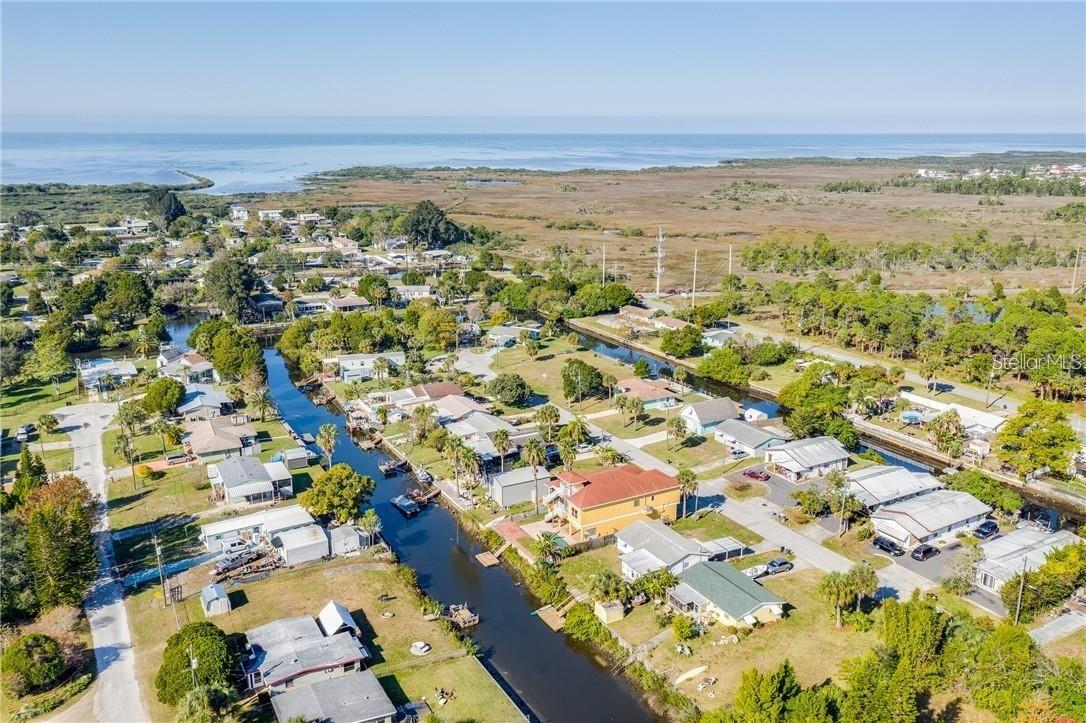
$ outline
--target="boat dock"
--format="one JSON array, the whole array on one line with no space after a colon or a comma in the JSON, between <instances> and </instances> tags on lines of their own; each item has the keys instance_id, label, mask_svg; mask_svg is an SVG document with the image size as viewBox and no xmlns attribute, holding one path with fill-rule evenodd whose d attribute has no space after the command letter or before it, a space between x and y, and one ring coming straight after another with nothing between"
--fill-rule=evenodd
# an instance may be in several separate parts
<instances>
[{"instance_id":1,"label":"boat dock","mask_svg":"<svg viewBox=\"0 0 1086 723\"><path fill-rule=\"evenodd\" d=\"M565 613L578 601L576 596L571 596L557 606L551 605L547 605L534 612L551 630L556 632L561 631L564 625L565 619Z\"/></svg>"},{"instance_id":2,"label":"boat dock","mask_svg":"<svg viewBox=\"0 0 1086 723\"><path fill-rule=\"evenodd\" d=\"M480 619L478 614L474 613L468 608L466 604L455 604L449 606L447 618L460 629L464 629L472 627L478 624Z\"/></svg>"},{"instance_id":3,"label":"boat dock","mask_svg":"<svg viewBox=\"0 0 1086 723\"><path fill-rule=\"evenodd\" d=\"M489 551L485 551L476 555L475 558L484 568L488 568L496 566L500 563L500 557L504 551L511 546L511 542L506 542L494 552Z\"/></svg>"}]
</instances>

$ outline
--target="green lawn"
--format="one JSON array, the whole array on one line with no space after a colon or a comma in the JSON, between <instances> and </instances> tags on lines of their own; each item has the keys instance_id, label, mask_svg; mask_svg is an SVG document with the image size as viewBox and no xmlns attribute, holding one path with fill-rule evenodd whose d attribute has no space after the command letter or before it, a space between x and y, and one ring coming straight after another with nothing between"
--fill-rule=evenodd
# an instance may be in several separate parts
<instances>
[{"instance_id":1,"label":"green lawn","mask_svg":"<svg viewBox=\"0 0 1086 723\"><path fill-rule=\"evenodd\" d=\"M730 536L742 543L748 545L753 545L762 542L763 538L759 535L729 518L717 512L709 512L696 519L690 517L679 520L672 527L675 531L702 541L708 541L722 537Z\"/></svg>"},{"instance_id":2,"label":"green lawn","mask_svg":"<svg viewBox=\"0 0 1086 723\"><path fill-rule=\"evenodd\" d=\"M842 537L832 536L823 541L822 545L841 555L857 562L867 562L877 570L892 564L889 558L880 554L875 554L875 549L872 545L870 539L861 541L857 539L854 531L850 531Z\"/></svg>"},{"instance_id":3,"label":"green lawn","mask_svg":"<svg viewBox=\"0 0 1086 723\"><path fill-rule=\"evenodd\" d=\"M316 615L331 598L345 605L363 631L363 638L375 658L371 668L396 703L426 697L446 720L511 721L519 716L494 682L475 659L462 655L460 645L435 622L424 621L409 592L386 565L363 557L338 559L326 564L275 572L270 578L230 590L233 610L213 619L228 634L239 633L277 619L301 615ZM158 668L167 637L176 630L173 612L162 605L158 585L149 585L125 598L136 652L137 673L152 720L174 720L177 711L156 701L152 679ZM206 567L186 573L181 622L204 620L199 604L199 591L207 576ZM430 655L419 659L409 653L410 644L422 639L434 647ZM438 686L454 694L452 702L438 709L434 693Z\"/></svg>"},{"instance_id":4,"label":"green lawn","mask_svg":"<svg viewBox=\"0 0 1086 723\"><path fill-rule=\"evenodd\" d=\"M110 483L108 504L111 527L114 531L171 517L177 515L194 514L212 507L212 503L208 498L211 493L204 465L172 467L158 480L138 482L134 489L130 476L116 479Z\"/></svg>"},{"instance_id":5,"label":"green lawn","mask_svg":"<svg viewBox=\"0 0 1086 723\"><path fill-rule=\"evenodd\" d=\"M74 377L59 384L59 395L55 394L52 384L32 381L5 387L0 393L0 424L7 432L7 436L13 437L16 429L23 424L32 423L36 425L39 417L64 407L66 402L79 403L86 401L86 394L75 395L75 381ZM61 433L45 436L45 442L66 440L68 435ZM39 438L35 435L31 441L37 442Z\"/></svg>"},{"instance_id":6,"label":"green lawn","mask_svg":"<svg viewBox=\"0 0 1086 723\"><path fill-rule=\"evenodd\" d=\"M619 574L621 570L617 548L612 544L607 546L579 554L562 560L559 570L560 575L568 585L585 592L589 591L593 577L606 570Z\"/></svg>"},{"instance_id":7,"label":"green lawn","mask_svg":"<svg viewBox=\"0 0 1086 723\"><path fill-rule=\"evenodd\" d=\"M656 612L653 605L646 604L633 608L627 616L621 620L611 624L610 628L627 642L636 646L644 643L661 631L661 629L655 620Z\"/></svg>"},{"instance_id":8,"label":"green lawn","mask_svg":"<svg viewBox=\"0 0 1086 723\"><path fill-rule=\"evenodd\" d=\"M679 467L687 467L692 468L712 462L719 462L725 459L729 451L726 445L721 444L714 439L698 435L690 437L680 444L676 444L676 440L671 439L646 446L642 449L657 458Z\"/></svg>"},{"instance_id":9,"label":"green lawn","mask_svg":"<svg viewBox=\"0 0 1086 723\"><path fill-rule=\"evenodd\" d=\"M158 541L162 551L163 562L167 563L187 558L205 551L198 539L200 522L193 521L183 524L157 530ZM156 558L152 535L148 533L113 541L115 558L121 576L155 566Z\"/></svg>"},{"instance_id":10,"label":"green lawn","mask_svg":"<svg viewBox=\"0 0 1086 723\"><path fill-rule=\"evenodd\" d=\"M764 672L772 670L786 659L790 660L800 683L807 686L819 683L838 674L840 661L861 655L876 643L875 631L864 633L834 629L833 608L817 598L815 590L822 573L815 570L805 570L763 580L764 586L788 602L785 619L756 629L737 645L711 645L711 641L720 639L725 631L719 626L711 626L707 634L688 643L694 652L690 657L677 655L672 645L664 644L656 647L649 656L656 670L668 670L670 679L701 665L709 666L703 674L679 686L681 692L691 696L705 711L729 704L733 697L743 671L752 667ZM707 691L697 692L696 683L709 675L719 680L713 688L716 697L708 698Z\"/></svg>"},{"instance_id":11,"label":"green lawn","mask_svg":"<svg viewBox=\"0 0 1086 723\"><path fill-rule=\"evenodd\" d=\"M28 444L32 453L42 458L47 470L51 472L57 472L71 470L73 462L74 453L70 447L58 449L48 449L43 453L38 445L32 442ZM13 443L6 446L7 451L0 459L0 476L5 477L15 471L21 452L21 446Z\"/></svg>"},{"instance_id":12,"label":"green lawn","mask_svg":"<svg viewBox=\"0 0 1086 723\"><path fill-rule=\"evenodd\" d=\"M521 345L516 345L496 355L491 369L497 373L511 372L521 375L536 393L546 397L552 402L585 414L610 408L607 399L590 398L578 403L566 399L562 390L561 368L567 359L578 358L600 370L604 374L611 374L620 379L632 377L632 368L596 353L572 348L562 337L542 342L542 349L535 359L530 359Z\"/></svg>"},{"instance_id":13,"label":"green lawn","mask_svg":"<svg viewBox=\"0 0 1086 723\"><path fill-rule=\"evenodd\" d=\"M162 439L158 434L148 432L136 435L133 439L137 454L135 463L140 464L163 459ZM110 428L103 433L102 439L104 463L107 469L128 466L128 463L116 448L117 441L120 437L122 432L119 428ZM166 444L166 455L183 452L183 446Z\"/></svg>"}]
</instances>

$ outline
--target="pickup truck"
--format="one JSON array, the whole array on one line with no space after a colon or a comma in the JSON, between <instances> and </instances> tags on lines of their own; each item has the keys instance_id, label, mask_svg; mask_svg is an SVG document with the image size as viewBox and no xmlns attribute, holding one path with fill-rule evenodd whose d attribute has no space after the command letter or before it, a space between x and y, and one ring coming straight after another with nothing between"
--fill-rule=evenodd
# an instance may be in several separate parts
<instances>
[{"instance_id":1,"label":"pickup truck","mask_svg":"<svg viewBox=\"0 0 1086 723\"><path fill-rule=\"evenodd\" d=\"M226 558L217 563L210 572L211 576L219 577L250 563L262 557L262 553L257 550L250 550Z\"/></svg>"}]
</instances>

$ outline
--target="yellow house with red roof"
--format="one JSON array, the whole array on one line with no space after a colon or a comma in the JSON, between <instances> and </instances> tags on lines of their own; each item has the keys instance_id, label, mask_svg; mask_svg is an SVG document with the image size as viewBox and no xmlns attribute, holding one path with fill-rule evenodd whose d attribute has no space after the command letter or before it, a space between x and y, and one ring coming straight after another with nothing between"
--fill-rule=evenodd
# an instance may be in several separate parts
<instances>
[{"instance_id":1,"label":"yellow house with red roof","mask_svg":"<svg viewBox=\"0 0 1086 723\"><path fill-rule=\"evenodd\" d=\"M563 525L570 536L582 539L613 534L635 521L652 519L666 521L675 521L681 496L680 483L674 478L658 470L644 470L633 463L584 475L571 471L563 471L549 485L552 491L544 498L548 509L545 519Z\"/></svg>"}]
</instances>

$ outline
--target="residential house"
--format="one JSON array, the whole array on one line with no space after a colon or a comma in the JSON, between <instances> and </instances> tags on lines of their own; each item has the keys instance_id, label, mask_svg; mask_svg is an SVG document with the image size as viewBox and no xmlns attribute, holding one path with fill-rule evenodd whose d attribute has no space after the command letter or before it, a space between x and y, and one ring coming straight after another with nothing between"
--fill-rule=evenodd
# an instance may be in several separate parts
<instances>
[{"instance_id":1,"label":"residential house","mask_svg":"<svg viewBox=\"0 0 1086 723\"><path fill-rule=\"evenodd\" d=\"M738 450L748 457L764 457L766 450L772 447L781 445L791 440L792 434L784 429L773 426L758 426L739 419L725 419L714 428L714 438L719 442L726 445L732 450Z\"/></svg>"},{"instance_id":2,"label":"residential house","mask_svg":"<svg viewBox=\"0 0 1086 723\"><path fill-rule=\"evenodd\" d=\"M518 448L532 438L538 437L536 430L521 430L503 419L486 412L472 411L457 421L446 424L445 428L449 434L460 438L468 448L473 449L482 459L487 468L491 468L504 457L508 458L518 453ZM509 435L513 447L503 454L498 451L493 442L495 433L500 430L505 430Z\"/></svg>"},{"instance_id":3,"label":"residential house","mask_svg":"<svg viewBox=\"0 0 1086 723\"><path fill-rule=\"evenodd\" d=\"M451 422L459 421L473 412L488 413L488 408L463 395L454 394L442 397L430 403L434 411L435 422L443 426Z\"/></svg>"},{"instance_id":4,"label":"residential house","mask_svg":"<svg viewBox=\"0 0 1086 723\"><path fill-rule=\"evenodd\" d=\"M652 322L654 311L649 309L627 305L620 308L617 315L619 320L629 323L635 326L652 326Z\"/></svg>"},{"instance_id":5,"label":"residential house","mask_svg":"<svg viewBox=\"0 0 1086 723\"><path fill-rule=\"evenodd\" d=\"M254 503L271 501L284 496L293 496L293 479L291 473L282 461L263 463L252 456L238 456L229 457L218 463L208 465L207 470L212 488L219 498L228 504L241 503Z\"/></svg>"},{"instance_id":6,"label":"residential house","mask_svg":"<svg viewBox=\"0 0 1086 723\"><path fill-rule=\"evenodd\" d=\"M612 534L641 519L675 520L681 496L680 485L676 479L656 469L645 470L632 463L585 474L572 471L559 472L558 479L549 484L552 490L545 499L548 509L545 519L561 521L571 535L578 535L581 539Z\"/></svg>"},{"instance_id":7,"label":"residential house","mask_svg":"<svg viewBox=\"0 0 1086 723\"><path fill-rule=\"evenodd\" d=\"M261 293L255 295L250 298L250 302L253 308L262 318L267 319L268 316L273 316L282 312L285 310L285 303L282 298L272 293Z\"/></svg>"},{"instance_id":8,"label":"residential house","mask_svg":"<svg viewBox=\"0 0 1086 723\"><path fill-rule=\"evenodd\" d=\"M160 369L182 358L187 353L184 349L168 344L162 344L158 355L156 358L156 369Z\"/></svg>"},{"instance_id":9,"label":"residential house","mask_svg":"<svg viewBox=\"0 0 1086 723\"><path fill-rule=\"evenodd\" d=\"M729 419L737 419L740 415L740 407L734 401L727 397L715 398L685 405L678 414L683 420L687 429L691 434L700 435L707 435L722 422Z\"/></svg>"},{"instance_id":10,"label":"residential house","mask_svg":"<svg viewBox=\"0 0 1086 723\"><path fill-rule=\"evenodd\" d=\"M332 633L325 631L316 618L304 615L274 621L245 632L246 648L243 664L248 689L255 691L267 691L274 698L290 689L308 686L320 681L339 677L363 669L370 654L356 636L357 627Z\"/></svg>"},{"instance_id":11,"label":"residential house","mask_svg":"<svg viewBox=\"0 0 1086 723\"><path fill-rule=\"evenodd\" d=\"M873 512L882 506L901 502L943 488L943 484L931 474L924 472L914 472L900 466L875 465L846 473L850 493L860 501L869 512Z\"/></svg>"},{"instance_id":12,"label":"residential house","mask_svg":"<svg viewBox=\"0 0 1086 723\"><path fill-rule=\"evenodd\" d=\"M187 384L184 395L177 411L186 421L203 420L209 420L231 412L233 408L233 403L227 395L208 384Z\"/></svg>"},{"instance_id":13,"label":"residential house","mask_svg":"<svg viewBox=\"0 0 1086 723\"><path fill-rule=\"evenodd\" d=\"M487 343L493 346L504 347L509 347L516 343L519 337L520 330L510 326L498 326L490 327L485 336Z\"/></svg>"},{"instance_id":14,"label":"residential house","mask_svg":"<svg viewBox=\"0 0 1086 723\"><path fill-rule=\"evenodd\" d=\"M634 377L617 381L616 387L620 394L642 400L647 410L654 409L668 409L678 404L680 398L664 381L649 379L642 379Z\"/></svg>"},{"instance_id":15,"label":"residential house","mask_svg":"<svg viewBox=\"0 0 1086 723\"><path fill-rule=\"evenodd\" d=\"M230 517L201 526L200 540L211 553L218 553L226 543L239 539L257 546L268 545L273 537L284 531L314 524L314 517L300 505L290 505L271 508L245 515Z\"/></svg>"},{"instance_id":16,"label":"residential house","mask_svg":"<svg viewBox=\"0 0 1086 723\"><path fill-rule=\"evenodd\" d=\"M937 490L898 503L880 506L870 517L876 533L890 538L907 549L921 543L929 542L976 525L985 519L992 509L968 493L948 490Z\"/></svg>"},{"instance_id":17,"label":"residential house","mask_svg":"<svg viewBox=\"0 0 1086 723\"><path fill-rule=\"evenodd\" d=\"M272 697L271 701L278 723L286 723L297 720L313 720L322 723L392 723L398 716L397 709L371 670L358 670L347 674L292 688Z\"/></svg>"},{"instance_id":18,"label":"residential house","mask_svg":"<svg viewBox=\"0 0 1086 723\"><path fill-rule=\"evenodd\" d=\"M303 297L298 297L294 299L295 312L297 316L309 316L321 313L326 310L326 299L318 297L307 296Z\"/></svg>"},{"instance_id":19,"label":"residential house","mask_svg":"<svg viewBox=\"0 0 1086 723\"><path fill-rule=\"evenodd\" d=\"M641 519L635 521L616 533L616 544L620 557L621 571L624 578L633 581L645 574L664 568L677 575L696 564L719 557L741 556L747 548L730 536L706 543L679 534L660 521Z\"/></svg>"},{"instance_id":20,"label":"residential house","mask_svg":"<svg viewBox=\"0 0 1086 723\"><path fill-rule=\"evenodd\" d=\"M924 421L929 421L946 412L953 411L957 413L968 437L978 439L989 438L997 432L1006 420L1001 416L956 403L946 403L930 399L911 392L902 391L899 395L901 399L926 412L924 416Z\"/></svg>"},{"instance_id":21,"label":"residential house","mask_svg":"<svg viewBox=\"0 0 1086 723\"><path fill-rule=\"evenodd\" d=\"M388 362L389 371L392 372L406 363L406 356L404 352L384 352L369 354L352 354L342 355L324 360L324 365L338 364L340 381L348 382L369 380L374 377L374 366L377 359L382 358Z\"/></svg>"},{"instance_id":22,"label":"residential house","mask_svg":"<svg viewBox=\"0 0 1086 723\"><path fill-rule=\"evenodd\" d=\"M1068 530L1060 530L1053 532L1032 528L1020 528L979 545L984 557L976 564L975 584L983 590L998 595L1003 585L1020 573L1036 571L1051 553L1066 546L1083 543L1082 539Z\"/></svg>"},{"instance_id":23,"label":"residential house","mask_svg":"<svg viewBox=\"0 0 1086 723\"><path fill-rule=\"evenodd\" d=\"M227 417L222 416L211 419L195 421L187 426L184 441L187 450L199 460L206 462L222 457L243 456L251 456L260 453L260 444L256 441L257 433L253 425L246 422L236 423L239 419L235 416Z\"/></svg>"},{"instance_id":24,"label":"residential house","mask_svg":"<svg viewBox=\"0 0 1086 723\"><path fill-rule=\"evenodd\" d=\"M184 384L208 384L219 381L219 377L211 362L197 352L191 351L185 353L158 367L160 376L171 378ZM160 353L159 360L165 359L173 355Z\"/></svg>"},{"instance_id":25,"label":"residential house","mask_svg":"<svg viewBox=\"0 0 1086 723\"><path fill-rule=\"evenodd\" d=\"M234 205L229 208L231 221L239 222L243 223L249 219L249 212L246 207L239 205Z\"/></svg>"},{"instance_id":26,"label":"residential house","mask_svg":"<svg viewBox=\"0 0 1086 723\"><path fill-rule=\"evenodd\" d=\"M401 303L405 305L416 299L428 299L433 298L438 301L437 296L430 285L415 285L393 284L390 287L396 294Z\"/></svg>"},{"instance_id":27,"label":"residential house","mask_svg":"<svg viewBox=\"0 0 1086 723\"><path fill-rule=\"evenodd\" d=\"M364 297L359 296L351 294L338 298L330 298L326 300L325 305L326 310L332 312L352 312L364 310L372 308L372 303Z\"/></svg>"},{"instance_id":28,"label":"residential house","mask_svg":"<svg viewBox=\"0 0 1086 723\"><path fill-rule=\"evenodd\" d=\"M282 209L264 209L262 210L258 210L258 219L261 221L278 221L282 220Z\"/></svg>"},{"instance_id":29,"label":"residential house","mask_svg":"<svg viewBox=\"0 0 1086 723\"><path fill-rule=\"evenodd\" d=\"M738 342L739 338L738 335L731 331L722 329L708 330L703 334L702 339L703 346L711 348L720 348L730 343Z\"/></svg>"},{"instance_id":30,"label":"residential house","mask_svg":"<svg viewBox=\"0 0 1086 723\"><path fill-rule=\"evenodd\" d=\"M432 403L438 400L451 395L463 395L463 388L453 382L443 381L445 382L433 382L384 393L384 400L405 409L424 403Z\"/></svg>"},{"instance_id":31,"label":"residential house","mask_svg":"<svg viewBox=\"0 0 1086 723\"><path fill-rule=\"evenodd\" d=\"M502 507L509 507L516 504L538 501L542 501L548 490L548 484L552 478L550 472L543 466L533 467L529 466L508 470L502 473L490 475L487 480L488 496Z\"/></svg>"},{"instance_id":32,"label":"residential house","mask_svg":"<svg viewBox=\"0 0 1086 723\"><path fill-rule=\"evenodd\" d=\"M827 436L798 440L765 448L765 457L771 471L794 482L826 475L835 470L844 471L848 463L849 455L843 446L834 438Z\"/></svg>"},{"instance_id":33,"label":"residential house","mask_svg":"<svg viewBox=\"0 0 1086 723\"><path fill-rule=\"evenodd\" d=\"M668 601L674 610L706 623L714 621L728 627L750 627L779 620L783 617L785 601L727 562L703 562L687 569L679 575L679 584L668 593Z\"/></svg>"},{"instance_id":34,"label":"residential house","mask_svg":"<svg viewBox=\"0 0 1086 723\"><path fill-rule=\"evenodd\" d=\"M693 325L688 322L680 320L670 316L665 315L652 318L652 322L655 327L663 331L672 331L681 329Z\"/></svg>"},{"instance_id":35,"label":"residential house","mask_svg":"<svg viewBox=\"0 0 1086 723\"><path fill-rule=\"evenodd\" d=\"M132 362L124 361L115 361L109 358L96 358L79 362L79 373L83 384L86 388L102 391L108 388L113 384L135 378L140 373Z\"/></svg>"}]
</instances>

